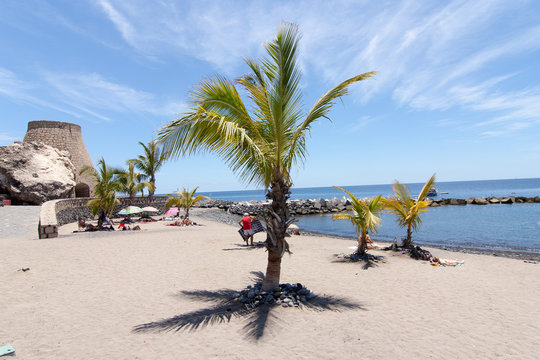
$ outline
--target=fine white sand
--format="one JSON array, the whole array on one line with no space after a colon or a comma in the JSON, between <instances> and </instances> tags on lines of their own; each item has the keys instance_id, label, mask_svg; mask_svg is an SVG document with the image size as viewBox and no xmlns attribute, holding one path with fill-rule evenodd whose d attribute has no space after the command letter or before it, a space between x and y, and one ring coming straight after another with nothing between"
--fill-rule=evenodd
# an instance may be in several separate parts
<instances>
[{"instance_id":1,"label":"fine white sand","mask_svg":"<svg viewBox=\"0 0 540 360\"><path fill-rule=\"evenodd\" d=\"M540 265L512 259L481 255L449 253L439 249L430 249L437 257L465 259L465 265L457 267L435 267L394 252L369 251L374 254L385 256L385 262L364 271L361 263L337 263L335 254L350 252L353 241L318 237L296 236L289 238L293 255L283 257L281 282L302 283L318 295L343 297L359 306L355 309L341 308L337 311L274 307L269 313L262 337L257 340L246 332L247 316L235 317L200 326L193 331L138 333L132 331L135 326L203 309L210 309L214 304L184 296L181 291L232 289L240 290L253 283L251 271L266 271L266 253L264 248L248 248L243 246L236 227L192 217L205 226L167 227L162 223L141 224L143 231L73 233L75 223L61 227L59 239L36 240L33 235L1 237L2 259L0 263L0 345L13 344L18 359L266 359L275 358L308 359L537 359L540 352ZM255 240L263 242L265 234L257 234Z\"/></svg>"}]
</instances>

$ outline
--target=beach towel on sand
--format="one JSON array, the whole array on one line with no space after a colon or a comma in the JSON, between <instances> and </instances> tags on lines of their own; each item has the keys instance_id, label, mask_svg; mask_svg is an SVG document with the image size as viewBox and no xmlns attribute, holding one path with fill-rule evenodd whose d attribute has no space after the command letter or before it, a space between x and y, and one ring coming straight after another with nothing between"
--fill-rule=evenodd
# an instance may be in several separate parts
<instances>
[{"instance_id":1,"label":"beach towel on sand","mask_svg":"<svg viewBox=\"0 0 540 360\"><path fill-rule=\"evenodd\" d=\"M0 347L0 356L2 356L12 354L16 351L15 350L12 346L8 344L9 345L1 346Z\"/></svg>"},{"instance_id":2,"label":"beach towel on sand","mask_svg":"<svg viewBox=\"0 0 540 360\"><path fill-rule=\"evenodd\" d=\"M252 229L254 234L260 232L266 231L265 227L264 226L261 222L260 220L256 219L252 221ZM244 241L246 240L246 237L242 228L240 228L238 232Z\"/></svg>"}]
</instances>

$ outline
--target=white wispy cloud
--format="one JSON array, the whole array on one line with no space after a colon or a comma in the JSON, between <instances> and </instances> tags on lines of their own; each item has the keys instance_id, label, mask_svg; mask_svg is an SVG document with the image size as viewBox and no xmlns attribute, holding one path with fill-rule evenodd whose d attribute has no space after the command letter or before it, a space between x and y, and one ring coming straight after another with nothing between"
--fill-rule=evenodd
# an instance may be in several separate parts
<instances>
[{"instance_id":1,"label":"white wispy cloud","mask_svg":"<svg viewBox=\"0 0 540 360\"><path fill-rule=\"evenodd\" d=\"M511 58L515 59L540 49L540 26L533 23L518 27L512 24L504 25L513 31L492 32L494 25L506 22L512 12L524 13L531 0L506 1L502 0L436 2L412 0L397 2L339 1L216 2L205 1L181 2L164 0L159 2L110 0L100 0L99 5L105 15L116 27L124 40L136 50L148 56L163 56L175 52L206 61L221 71L232 73L240 67L243 56L261 54L261 43L272 38L277 25L283 20L298 23L303 34L300 63L307 74L315 74L330 84L334 84L358 73L374 70L379 71L375 79L354 88L353 93L358 100L368 102L374 97L391 95L397 105L417 110L443 110L456 107L485 113L489 120L506 121L508 130L512 121L531 125L535 120L529 115L536 111L537 89L526 84L522 89L504 90L504 78L498 83L487 84L490 79L508 76L491 67L493 63ZM475 88L479 82L483 88Z\"/></svg>"},{"instance_id":2,"label":"white wispy cloud","mask_svg":"<svg viewBox=\"0 0 540 360\"><path fill-rule=\"evenodd\" d=\"M22 80L17 77L15 73L3 68L0 68L0 95L1 95L13 101L51 109L68 114L73 116L80 117L79 114L61 105L54 102L45 100L40 96L32 94L39 92L39 86L33 84L27 81Z\"/></svg>"},{"instance_id":3,"label":"white wispy cloud","mask_svg":"<svg viewBox=\"0 0 540 360\"><path fill-rule=\"evenodd\" d=\"M0 95L15 101L55 110L80 118L86 116L108 121L112 120L109 114L113 112L122 114L145 113L158 116L174 117L186 109L183 102L160 97L154 94L132 88L128 86L110 81L97 74L64 74L49 72L43 72L36 76L35 81L40 85L35 85L20 79L12 72L6 69L0 68ZM44 93L48 94L45 100Z\"/></svg>"},{"instance_id":4,"label":"white wispy cloud","mask_svg":"<svg viewBox=\"0 0 540 360\"><path fill-rule=\"evenodd\" d=\"M110 81L97 74L68 74L46 73L44 76L46 80L56 92L58 97L67 103L80 110L105 120L111 120L106 116L102 115L98 112L135 113L148 113L156 115L160 115L171 116L184 108L183 103L175 101L167 101L160 98L156 95L145 91L135 89L128 86Z\"/></svg>"},{"instance_id":5,"label":"white wispy cloud","mask_svg":"<svg viewBox=\"0 0 540 360\"><path fill-rule=\"evenodd\" d=\"M357 132L359 131L370 124L376 121L375 117L369 116L362 116L354 122L350 129L350 132Z\"/></svg>"}]
</instances>

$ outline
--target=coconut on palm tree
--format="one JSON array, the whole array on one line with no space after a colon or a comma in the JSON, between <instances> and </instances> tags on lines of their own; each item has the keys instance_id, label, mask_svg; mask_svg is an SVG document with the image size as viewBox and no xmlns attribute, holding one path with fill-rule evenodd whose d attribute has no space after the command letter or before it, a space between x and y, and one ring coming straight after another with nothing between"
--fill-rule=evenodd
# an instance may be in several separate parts
<instances>
[{"instance_id":1,"label":"coconut on palm tree","mask_svg":"<svg viewBox=\"0 0 540 360\"><path fill-rule=\"evenodd\" d=\"M182 192L175 191L173 192L177 195L169 194L166 195L170 198L166 201L165 211L174 206L184 209L185 213L185 218L189 220L189 209L207 197L202 195L195 196L198 186L191 191L187 190L184 187Z\"/></svg>"},{"instance_id":2,"label":"coconut on palm tree","mask_svg":"<svg viewBox=\"0 0 540 360\"><path fill-rule=\"evenodd\" d=\"M122 186L121 192L128 194L129 198L129 205L133 205L133 199L138 192L142 192L146 187L149 192L154 190L154 184L149 181L143 181L144 175L136 172L135 171L135 160L127 160L128 170L122 170L117 173L118 179Z\"/></svg>"},{"instance_id":3,"label":"coconut on palm tree","mask_svg":"<svg viewBox=\"0 0 540 360\"><path fill-rule=\"evenodd\" d=\"M181 117L170 122L160 129L158 138L166 150L175 156L206 151L219 155L244 182L265 186L266 196L271 202L266 213L267 231L266 247L268 251L268 263L263 285L265 290L279 287L282 255L290 249L285 239L288 226L291 222L287 204L292 184L291 170L304 162L307 155L306 138L313 124L321 118L327 118L334 101L347 93L350 84L370 78L375 72L370 72L355 76L339 84L319 98L308 112L304 112L302 103L301 73L297 63L297 53L300 36L297 27L292 24L282 24L278 30L276 38L265 45L267 56L259 61L245 60L251 72L233 81L221 76L201 81L189 95L190 110ZM244 102L239 93L239 88L247 92L248 102Z\"/></svg>"},{"instance_id":4,"label":"coconut on palm tree","mask_svg":"<svg viewBox=\"0 0 540 360\"><path fill-rule=\"evenodd\" d=\"M135 159L129 160L134 162L137 169L141 171L149 182L153 185L151 189L149 187L149 197L151 202L155 189L155 176L157 172L161 167L165 161L168 157L168 153L162 150L158 145L156 141L151 141L146 145L140 141L139 143L143 148L144 154L139 156Z\"/></svg>"},{"instance_id":5,"label":"coconut on palm tree","mask_svg":"<svg viewBox=\"0 0 540 360\"><path fill-rule=\"evenodd\" d=\"M376 232L381 221L381 219L378 215L383 211L383 203L381 195L373 198L358 199L350 192L340 187L334 186L336 188L346 193L350 197L352 206L351 213L347 213L335 214L333 217L334 220L342 219L349 220L356 230L359 235L358 242L358 247L357 251L359 255L363 255L366 253L367 245L367 237L368 231Z\"/></svg>"},{"instance_id":6,"label":"coconut on palm tree","mask_svg":"<svg viewBox=\"0 0 540 360\"><path fill-rule=\"evenodd\" d=\"M405 247L410 247L412 244L412 231L417 231L421 224L422 224L421 213L427 210L429 203L426 199L428 193L433 187L435 183L435 173L424 185L420 193L416 199L411 196L407 186L396 181L393 186L394 195L384 199L385 207L389 212L395 215L400 226L407 228L407 237L403 245Z\"/></svg>"},{"instance_id":7,"label":"coconut on palm tree","mask_svg":"<svg viewBox=\"0 0 540 360\"><path fill-rule=\"evenodd\" d=\"M111 216L115 206L121 202L117 199L116 192L122 191L122 185L117 176L119 170L108 166L103 158L99 158L97 169L87 165L81 169L80 174L87 174L93 177L95 180L94 194L95 198L87 202L87 206L91 207L92 214L95 215L100 214L98 222L98 227L100 227L105 216Z\"/></svg>"}]
</instances>

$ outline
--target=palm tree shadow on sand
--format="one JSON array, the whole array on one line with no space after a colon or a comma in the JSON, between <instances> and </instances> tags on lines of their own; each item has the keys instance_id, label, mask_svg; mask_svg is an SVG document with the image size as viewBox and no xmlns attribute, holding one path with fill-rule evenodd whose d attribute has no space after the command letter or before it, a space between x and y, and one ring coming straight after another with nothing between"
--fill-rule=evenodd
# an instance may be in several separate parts
<instances>
[{"instance_id":1,"label":"palm tree shadow on sand","mask_svg":"<svg viewBox=\"0 0 540 360\"><path fill-rule=\"evenodd\" d=\"M386 261L384 256L376 255L365 253L361 255L356 252L354 253L345 255L343 254L335 254L336 258L331 262L338 263L354 262L353 263L359 262L363 263L362 269L366 270L373 267L377 267L379 263L385 263Z\"/></svg>"},{"instance_id":2,"label":"palm tree shadow on sand","mask_svg":"<svg viewBox=\"0 0 540 360\"><path fill-rule=\"evenodd\" d=\"M233 318L243 318L247 321L242 330L247 338L257 341L262 338L268 326L277 324L279 319L271 310L281 305L266 303L256 307L240 302L237 298L239 291L227 289L212 291L203 290L183 291L177 296L186 296L196 301L212 303L209 307L164 319L135 326L133 332L138 333L145 332L194 331L212 325L228 322ZM301 305L300 309L318 311L366 310L362 305L345 298L326 295L316 295ZM254 276L253 280L262 281L263 277L262 272L251 272Z\"/></svg>"}]
</instances>

